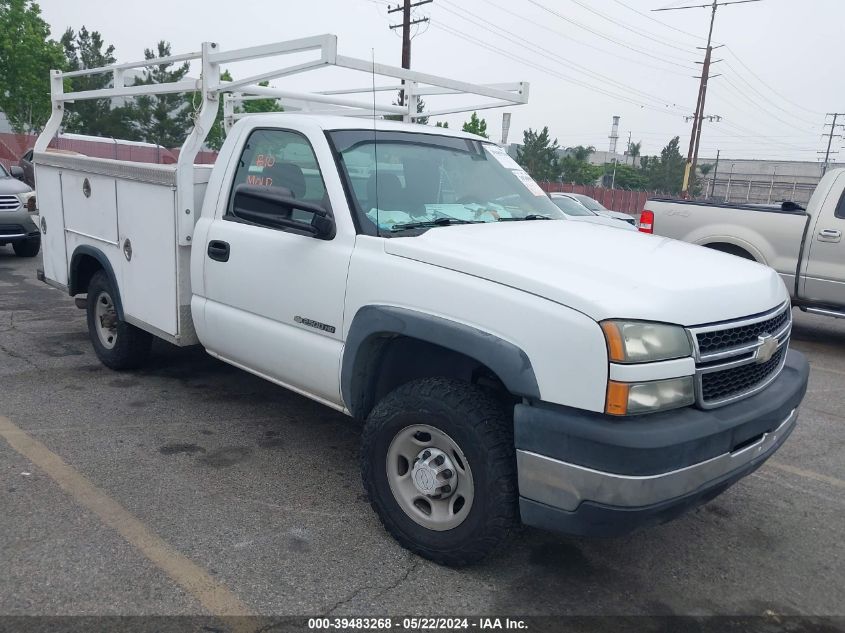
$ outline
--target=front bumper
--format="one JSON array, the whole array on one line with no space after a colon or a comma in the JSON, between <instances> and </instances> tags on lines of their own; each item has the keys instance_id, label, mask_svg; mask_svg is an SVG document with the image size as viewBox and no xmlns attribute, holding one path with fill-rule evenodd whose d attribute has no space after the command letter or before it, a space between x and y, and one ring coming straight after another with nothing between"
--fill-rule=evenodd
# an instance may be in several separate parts
<instances>
[{"instance_id":1,"label":"front bumper","mask_svg":"<svg viewBox=\"0 0 845 633\"><path fill-rule=\"evenodd\" d=\"M40 236L40 232L31 215L25 210L17 210L19 211L5 212L0 213L0 244L29 239Z\"/></svg>"},{"instance_id":2,"label":"front bumper","mask_svg":"<svg viewBox=\"0 0 845 633\"><path fill-rule=\"evenodd\" d=\"M621 418L549 405L517 405L515 412L515 435L522 521L529 525L572 534L621 535L642 526L663 522L719 494L733 483L755 470L781 446L796 425L798 407L806 391L809 369L806 359L799 352L789 351L783 371L766 390L739 402L709 411L690 408L643 416Z\"/></svg>"}]
</instances>

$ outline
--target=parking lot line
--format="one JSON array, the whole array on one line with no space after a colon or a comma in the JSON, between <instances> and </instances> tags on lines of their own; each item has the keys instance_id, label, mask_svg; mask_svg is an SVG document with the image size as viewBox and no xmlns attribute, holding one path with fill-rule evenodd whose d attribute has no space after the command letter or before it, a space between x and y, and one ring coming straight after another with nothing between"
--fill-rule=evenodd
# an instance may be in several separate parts
<instances>
[{"instance_id":1,"label":"parking lot line","mask_svg":"<svg viewBox=\"0 0 845 633\"><path fill-rule=\"evenodd\" d=\"M809 479L825 483L837 488L845 489L845 481L837 478L812 471L781 463L780 461L768 460L767 465L778 470Z\"/></svg>"},{"instance_id":2,"label":"parking lot line","mask_svg":"<svg viewBox=\"0 0 845 633\"><path fill-rule=\"evenodd\" d=\"M205 570L171 547L143 523L43 444L29 435L4 416L0 415L0 434L11 447L43 471L79 504L89 509L106 525L115 530L130 544L192 596L213 616L252 616L250 609Z\"/></svg>"}]
</instances>

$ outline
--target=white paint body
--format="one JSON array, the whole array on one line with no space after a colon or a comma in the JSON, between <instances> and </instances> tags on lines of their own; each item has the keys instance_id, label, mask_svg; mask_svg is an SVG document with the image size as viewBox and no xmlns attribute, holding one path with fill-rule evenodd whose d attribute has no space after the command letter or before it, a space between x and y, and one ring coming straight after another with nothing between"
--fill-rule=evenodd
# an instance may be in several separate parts
<instances>
[{"instance_id":1,"label":"white paint body","mask_svg":"<svg viewBox=\"0 0 845 633\"><path fill-rule=\"evenodd\" d=\"M355 119L314 115L282 114L241 119L232 129L213 169L195 169L203 196L194 203L201 212L191 232L193 246L179 246L178 190L146 181L127 164L126 173L94 178L91 198L83 197L81 182L103 161L67 157L63 166L37 165L38 200L48 226L44 249L45 276L55 284L66 285L69 256L80 243L103 249L115 271L128 320L180 345L198 340L215 356L340 410L347 410L340 391L341 362L347 333L357 312L366 305L398 306L468 325L515 344L529 357L544 401L595 411L603 411L608 375L629 380L650 380L694 373L693 359L622 367L609 364L599 321L610 318L641 319L689 326L739 318L767 311L783 303L789 295L780 278L770 268L673 240L579 222L531 221L437 227L417 236L385 238L358 234L325 131L362 128ZM256 127L293 130L307 137L316 155L336 223L336 237L325 240L223 220L236 164L249 133ZM376 128L475 138L460 132L409 124L378 121ZM232 256L225 264L209 258L206 251L211 239L229 242ZM336 327L333 332L309 328L295 320L297 314ZM133 259L123 256L124 240L131 239Z\"/></svg>"},{"instance_id":2,"label":"white paint body","mask_svg":"<svg viewBox=\"0 0 845 633\"><path fill-rule=\"evenodd\" d=\"M644 208L654 213L653 233L703 246L726 244L743 250L758 262L771 267L780 274L789 290L794 304L811 306L818 305L845 310L845 183L845 169L829 171L818 185L804 213L783 212L769 207L732 207L728 205L699 205L691 203L656 200L648 200Z\"/></svg>"}]
</instances>

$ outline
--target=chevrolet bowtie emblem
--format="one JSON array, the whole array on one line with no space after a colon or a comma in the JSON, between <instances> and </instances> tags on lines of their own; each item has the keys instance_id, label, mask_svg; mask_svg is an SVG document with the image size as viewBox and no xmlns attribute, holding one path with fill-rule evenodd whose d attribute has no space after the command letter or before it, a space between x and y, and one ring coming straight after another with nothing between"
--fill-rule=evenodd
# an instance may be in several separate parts
<instances>
[{"instance_id":1,"label":"chevrolet bowtie emblem","mask_svg":"<svg viewBox=\"0 0 845 633\"><path fill-rule=\"evenodd\" d=\"M766 362L772 358L778 348L778 340L773 336L769 334L764 334L758 337L759 346L756 351L755 361L758 365Z\"/></svg>"}]
</instances>

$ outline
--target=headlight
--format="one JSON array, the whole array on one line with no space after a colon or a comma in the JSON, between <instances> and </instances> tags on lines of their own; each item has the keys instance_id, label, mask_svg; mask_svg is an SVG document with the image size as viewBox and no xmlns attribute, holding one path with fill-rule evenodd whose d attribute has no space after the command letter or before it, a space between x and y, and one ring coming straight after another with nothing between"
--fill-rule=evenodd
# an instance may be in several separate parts
<instances>
[{"instance_id":1,"label":"headlight","mask_svg":"<svg viewBox=\"0 0 845 633\"><path fill-rule=\"evenodd\" d=\"M605 412L614 415L632 415L648 413L691 405L695 400L693 379L692 375L670 379L637 383L626 383L610 381L608 387Z\"/></svg>"},{"instance_id":2,"label":"headlight","mask_svg":"<svg viewBox=\"0 0 845 633\"><path fill-rule=\"evenodd\" d=\"M622 363L639 363L673 359L690 356L692 351L689 339L683 327L656 323L632 321L604 321L600 324L605 335L610 361Z\"/></svg>"},{"instance_id":3,"label":"headlight","mask_svg":"<svg viewBox=\"0 0 845 633\"><path fill-rule=\"evenodd\" d=\"M28 191L30 192L25 192L17 194L17 196L23 206L29 208L28 203L30 199L35 197L35 191Z\"/></svg>"}]
</instances>

